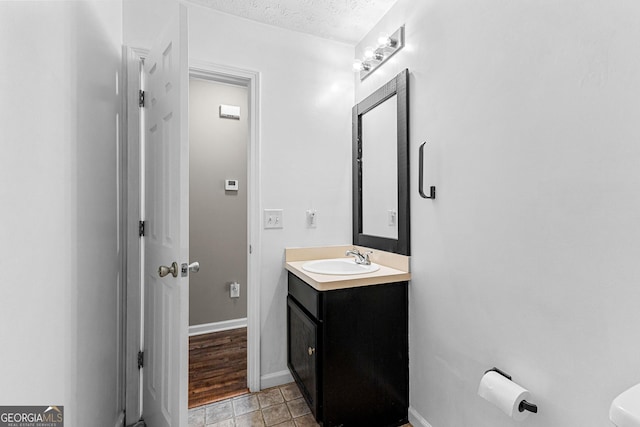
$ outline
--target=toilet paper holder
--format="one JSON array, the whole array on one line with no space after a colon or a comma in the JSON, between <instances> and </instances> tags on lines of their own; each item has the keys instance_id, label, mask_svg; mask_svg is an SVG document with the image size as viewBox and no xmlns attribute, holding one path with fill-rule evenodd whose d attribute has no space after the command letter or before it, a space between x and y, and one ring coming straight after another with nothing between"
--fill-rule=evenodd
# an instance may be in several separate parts
<instances>
[{"instance_id":1,"label":"toilet paper holder","mask_svg":"<svg viewBox=\"0 0 640 427\"><path fill-rule=\"evenodd\" d=\"M525 410L533 413L537 413L538 411L537 405L526 401L527 400L522 400L519 404L518 408L519 412L524 412ZM498 368L495 367L484 372L486 373L493 371L501 375L511 381L513 381L511 376Z\"/></svg>"}]
</instances>

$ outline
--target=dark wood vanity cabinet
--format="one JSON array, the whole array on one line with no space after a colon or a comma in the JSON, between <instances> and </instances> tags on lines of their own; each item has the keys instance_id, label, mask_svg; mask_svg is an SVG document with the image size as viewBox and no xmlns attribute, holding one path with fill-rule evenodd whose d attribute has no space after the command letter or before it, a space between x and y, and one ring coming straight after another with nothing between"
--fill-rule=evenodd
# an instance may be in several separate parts
<instances>
[{"instance_id":1,"label":"dark wood vanity cabinet","mask_svg":"<svg viewBox=\"0 0 640 427\"><path fill-rule=\"evenodd\" d=\"M287 306L287 355L289 368L318 422L325 427L384 427L399 426L408 422L408 282L401 282L325 291L318 291L289 271Z\"/></svg>"}]
</instances>

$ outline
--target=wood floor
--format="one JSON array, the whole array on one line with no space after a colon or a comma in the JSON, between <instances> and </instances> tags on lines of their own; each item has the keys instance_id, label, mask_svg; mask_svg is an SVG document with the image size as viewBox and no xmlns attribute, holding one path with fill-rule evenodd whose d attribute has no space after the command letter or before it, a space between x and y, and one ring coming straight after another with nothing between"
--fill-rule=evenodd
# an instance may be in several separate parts
<instances>
[{"instance_id":1,"label":"wood floor","mask_svg":"<svg viewBox=\"0 0 640 427\"><path fill-rule=\"evenodd\" d=\"M232 330L194 336L189 338L189 408L192 408L247 393L247 340L246 327Z\"/></svg>"}]
</instances>

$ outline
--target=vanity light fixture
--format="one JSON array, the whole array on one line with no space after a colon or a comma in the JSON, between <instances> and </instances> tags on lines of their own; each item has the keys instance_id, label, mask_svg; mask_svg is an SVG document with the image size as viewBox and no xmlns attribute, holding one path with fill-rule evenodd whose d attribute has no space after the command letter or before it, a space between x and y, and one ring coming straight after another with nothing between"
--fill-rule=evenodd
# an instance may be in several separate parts
<instances>
[{"instance_id":1,"label":"vanity light fixture","mask_svg":"<svg viewBox=\"0 0 640 427\"><path fill-rule=\"evenodd\" d=\"M392 35L381 35L378 39L378 44L376 48L369 47L365 48L362 59L356 59L353 65L354 71L360 73L360 80L363 80L404 46L404 26L400 26Z\"/></svg>"}]
</instances>

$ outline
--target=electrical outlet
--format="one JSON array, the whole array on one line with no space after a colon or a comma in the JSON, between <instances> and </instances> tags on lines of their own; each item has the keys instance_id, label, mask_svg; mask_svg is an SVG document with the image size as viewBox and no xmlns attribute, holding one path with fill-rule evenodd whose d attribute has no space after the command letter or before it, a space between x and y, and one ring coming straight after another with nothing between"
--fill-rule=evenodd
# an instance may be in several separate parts
<instances>
[{"instance_id":1,"label":"electrical outlet","mask_svg":"<svg viewBox=\"0 0 640 427\"><path fill-rule=\"evenodd\" d=\"M306 211L307 227L310 228L316 228L317 224L317 213L315 209L310 209Z\"/></svg>"},{"instance_id":2,"label":"electrical outlet","mask_svg":"<svg viewBox=\"0 0 640 427\"><path fill-rule=\"evenodd\" d=\"M236 282L234 282L230 284L230 298L239 298L240 294L240 284Z\"/></svg>"},{"instance_id":3,"label":"electrical outlet","mask_svg":"<svg viewBox=\"0 0 640 427\"><path fill-rule=\"evenodd\" d=\"M397 212L394 210L388 210L388 225L391 226L395 226L397 223Z\"/></svg>"},{"instance_id":4,"label":"electrical outlet","mask_svg":"<svg viewBox=\"0 0 640 427\"><path fill-rule=\"evenodd\" d=\"M279 229L283 228L283 209L265 209L263 218L264 222L264 229Z\"/></svg>"}]
</instances>

